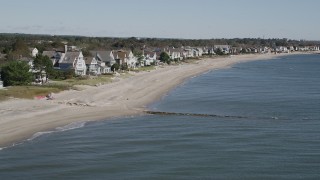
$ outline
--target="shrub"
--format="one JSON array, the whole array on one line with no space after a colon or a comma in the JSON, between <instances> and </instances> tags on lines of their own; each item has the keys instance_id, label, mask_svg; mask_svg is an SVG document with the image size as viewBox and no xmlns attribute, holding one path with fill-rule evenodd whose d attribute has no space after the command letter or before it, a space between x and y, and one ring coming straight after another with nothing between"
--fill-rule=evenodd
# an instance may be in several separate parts
<instances>
[{"instance_id":1,"label":"shrub","mask_svg":"<svg viewBox=\"0 0 320 180\"><path fill-rule=\"evenodd\" d=\"M114 72L119 70L120 68L119 64L116 63L111 66L111 70Z\"/></svg>"},{"instance_id":2,"label":"shrub","mask_svg":"<svg viewBox=\"0 0 320 180\"><path fill-rule=\"evenodd\" d=\"M4 83L4 86L25 85L27 85L31 83L33 79L33 75L30 71L29 73L30 67L26 62L16 61L10 61L10 62L4 65L1 69L1 76Z\"/></svg>"}]
</instances>

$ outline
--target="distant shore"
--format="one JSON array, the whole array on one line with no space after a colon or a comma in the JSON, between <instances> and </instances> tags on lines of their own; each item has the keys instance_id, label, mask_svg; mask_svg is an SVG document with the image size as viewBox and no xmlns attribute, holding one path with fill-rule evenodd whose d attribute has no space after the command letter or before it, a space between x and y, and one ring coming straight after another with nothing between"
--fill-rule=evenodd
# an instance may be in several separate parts
<instances>
[{"instance_id":1,"label":"distant shore","mask_svg":"<svg viewBox=\"0 0 320 180\"><path fill-rule=\"evenodd\" d=\"M142 114L147 105L158 100L167 93L187 79L211 70L226 68L238 63L251 61L271 59L282 56L299 54L301 53L293 53L289 54L270 54L248 55L240 55L218 58L206 58L190 63L186 63L178 65L159 67L155 70L148 72L144 72L134 73L131 77L119 80L119 81L95 87L87 87L83 91L69 90L53 95L55 100L36 100L14 99L6 101L0 103L0 148L13 145L13 143L22 141L27 139L38 132L42 132L51 130L57 127L61 127L74 122L105 120L112 118Z\"/></svg>"}]
</instances>

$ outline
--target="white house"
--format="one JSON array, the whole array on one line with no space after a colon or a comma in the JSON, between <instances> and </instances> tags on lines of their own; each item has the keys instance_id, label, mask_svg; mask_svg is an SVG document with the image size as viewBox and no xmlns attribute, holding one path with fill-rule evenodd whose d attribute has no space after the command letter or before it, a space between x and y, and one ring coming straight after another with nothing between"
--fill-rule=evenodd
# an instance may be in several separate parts
<instances>
[{"instance_id":1,"label":"white house","mask_svg":"<svg viewBox=\"0 0 320 180\"><path fill-rule=\"evenodd\" d=\"M32 57L36 57L39 52L37 48L30 48L29 51L30 49L31 55Z\"/></svg>"},{"instance_id":2,"label":"white house","mask_svg":"<svg viewBox=\"0 0 320 180\"><path fill-rule=\"evenodd\" d=\"M42 55L44 56L48 56L52 62L55 67L58 66L58 62L62 60L63 58L64 60L65 53L54 51L43 51Z\"/></svg>"},{"instance_id":3,"label":"white house","mask_svg":"<svg viewBox=\"0 0 320 180\"><path fill-rule=\"evenodd\" d=\"M184 50L183 56L186 58L190 58L194 57L193 48L189 47L185 47Z\"/></svg>"},{"instance_id":4,"label":"white house","mask_svg":"<svg viewBox=\"0 0 320 180\"><path fill-rule=\"evenodd\" d=\"M82 75L80 76L86 75L87 68L86 65L82 52L79 52L79 54L74 61L73 66L75 70L75 74L78 75Z\"/></svg>"},{"instance_id":5,"label":"white house","mask_svg":"<svg viewBox=\"0 0 320 180\"><path fill-rule=\"evenodd\" d=\"M98 64L98 62L96 58L94 57L87 57L89 58L85 58L85 62L87 67L87 70L88 74L93 75L99 75L101 74L101 70Z\"/></svg>"},{"instance_id":6,"label":"white house","mask_svg":"<svg viewBox=\"0 0 320 180\"><path fill-rule=\"evenodd\" d=\"M202 56L203 54L203 49L199 47L194 49L196 50L194 51L196 51L198 56Z\"/></svg>"},{"instance_id":7,"label":"white house","mask_svg":"<svg viewBox=\"0 0 320 180\"><path fill-rule=\"evenodd\" d=\"M137 60L137 58L133 55L132 51L129 51L120 50L116 51L112 51L113 57L117 64L121 65L123 64L127 64L128 68L136 68Z\"/></svg>"},{"instance_id":8,"label":"white house","mask_svg":"<svg viewBox=\"0 0 320 180\"><path fill-rule=\"evenodd\" d=\"M289 53L289 51L287 47L282 46L278 46L277 48L276 46L276 52L283 53Z\"/></svg>"},{"instance_id":9,"label":"white house","mask_svg":"<svg viewBox=\"0 0 320 180\"><path fill-rule=\"evenodd\" d=\"M144 51L143 54L143 58L144 56L143 60L144 64L143 62L142 66L149 66L157 61L157 56L156 52L152 52Z\"/></svg>"},{"instance_id":10,"label":"white house","mask_svg":"<svg viewBox=\"0 0 320 180\"><path fill-rule=\"evenodd\" d=\"M0 89L4 88L3 87L3 81L1 79L1 73L0 76Z\"/></svg>"},{"instance_id":11,"label":"white house","mask_svg":"<svg viewBox=\"0 0 320 180\"><path fill-rule=\"evenodd\" d=\"M177 48L178 49L174 48L168 48L166 52L167 52L170 57L171 60L180 60L184 58L181 56L181 49Z\"/></svg>"},{"instance_id":12,"label":"white house","mask_svg":"<svg viewBox=\"0 0 320 180\"><path fill-rule=\"evenodd\" d=\"M97 64L100 69L100 74L110 73L111 71L111 66L116 63L114 58L113 55L112 51L90 51L91 55L94 57L97 62Z\"/></svg>"},{"instance_id":13,"label":"white house","mask_svg":"<svg viewBox=\"0 0 320 180\"><path fill-rule=\"evenodd\" d=\"M225 54L229 54L230 52L231 47L228 45L214 45L214 50L218 50L219 49Z\"/></svg>"},{"instance_id":14,"label":"white house","mask_svg":"<svg viewBox=\"0 0 320 180\"><path fill-rule=\"evenodd\" d=\"M94 57L89 57L88 59L87 57L85 61L88 69L87 70L88 74L93 75L99 75L109 73L111 72L111 68L105 65L105 62L104 62L100 60L98 59L100 58Z\"/></svg>"},{"instance_id":15,"label":"white house","mask_svg":"<svg viewBox=\"0 0 320 180\"><path fill-rule=\"evenodd\" d=\"M127 52L127 64L129 68L136 68L137 60L137 58L133 55L132 51L128 51L130 52Z\"/></svg>"}]
</instances>

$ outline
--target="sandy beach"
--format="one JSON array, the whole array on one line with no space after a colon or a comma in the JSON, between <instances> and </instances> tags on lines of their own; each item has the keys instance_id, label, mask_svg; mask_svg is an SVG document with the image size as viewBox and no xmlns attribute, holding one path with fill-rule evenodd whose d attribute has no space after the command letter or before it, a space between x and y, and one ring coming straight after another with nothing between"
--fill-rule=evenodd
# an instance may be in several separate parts
<instances>
[{"instance_id":1,"label":"sandy beach","mask_svg":"<svg viewBox=\"0 0 320 180\"><path fill-rule=\"evenodd\" d=\"M117 117L128 116L142 114L147 105L158 100L171 90L188 78L198 75L211 70L226 68L236 63L240 63L249 61L269 59L284 55L265 54L267 55L241 55L222 58L216 58L212 59L208 58L200 60L194 63L186 63L178 65L159 67L155 70L148 72L131 73L134 74L128 78L120 79L118 81L96 87L87 87L83 90L79 91L73 90L64 91L54 95L55 100L36 100L14 99L6 101L0 103L0 147L5 147L29 138L36 133L51 130L57 127L61 127L74 122L104 120Z\"/></svg>"}]
</instances>

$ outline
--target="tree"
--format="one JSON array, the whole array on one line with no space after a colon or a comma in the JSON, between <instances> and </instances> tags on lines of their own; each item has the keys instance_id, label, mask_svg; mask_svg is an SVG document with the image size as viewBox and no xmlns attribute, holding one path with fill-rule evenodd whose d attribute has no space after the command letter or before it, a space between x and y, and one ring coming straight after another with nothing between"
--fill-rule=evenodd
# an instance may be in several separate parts
<instances>
[{"instance_id":1,"label":"tree","mask_svg":"<svg viewBox=\"0 0 320 180\"><path fill-rule=\"evenodd\" d=\"M92 56L89 50L85 48L86 49L82 49L82 53L84 57L88 57Z\"/></svg>"},{"instance_id":2,"label":"tree","mask_svg":"<svg viewBox=\"0 0 320 180\"><path fill-rule=\"evenodd\" d=\"M4 86L21 85L27 85L31 83L33 78L33 76L31 72L29 72L30 68L30 67L27 62L19 61L10 61L1 68L1 76L4 83Z\"/></svg>"},{"instance_id":3,"label":"tree","mask_svg":"<svg viewBox=\"0 0 320 180\"><path fill-rule=\"evenodd\" d=\"M128 66L127 63L124 63L120 66L121 70L128 70Z\"/></svg>"},{"instance_id":4,"label":"tree","mask_svg":"<svg viewBox=\"0 0 320 180\"><path fill-rule=\"evenodd\" d=\"M133 51L134 56L137 57L137 63L140 67L143 62L144 56L143 58L143 53L140 51Z\"/></svg>"},{"instance_id":5,"label":"tree","mask_svg":"<svg viewBox=\"0 0 320 180\"><path fill-rule=\"evenodd\" d=\"M225 53L219 48L218 47L215 51L216 54L219 55L225 55Z\"/></svg>"},{"instance_id":6,"label":"tree","mask_svg":"<svg viewBox=\"0 0 320 180\"><path fill-rule=\"evenodd\" d=\"M160 58L160 61L165 63L170 64L171 60L170 62L170 56L165 52L161 52L160 56L159 60Z\"/></svg>"},{"instance_id":7,"label":"tree","mask_svg":"<svg viewBox=\"0 0 320 180\"><path fill-rule=\"evenodd\" d=\"M118 70L119 70L120 67L119 64L116 63L111 66L111 70L114 72Z\"/></svg>"},{"instance_id":8,"label":"tree","mask_svg":"<svg viewBox=\"0 0 320 180\"><path fill-rule=\"evenodd\" d=\"M245 54L247 53L247 51L244 47L240 52L240 53Z\"/></svg>"},{"instance_id":9,"label":"tree","mask_svg":"<svg viewBox=\"0 0 320 180\"><path fill-rule=\"evenodd\" d=\"M42 81L42 74L45 73L46 75L46 83L47 81L49 76L55 72L52 71L54 71L52 62L48 56L43 56L42 54L38 54L34 60L33 65L34 65L34 69L40 77Z\"/></svg>"}]
</instances>

